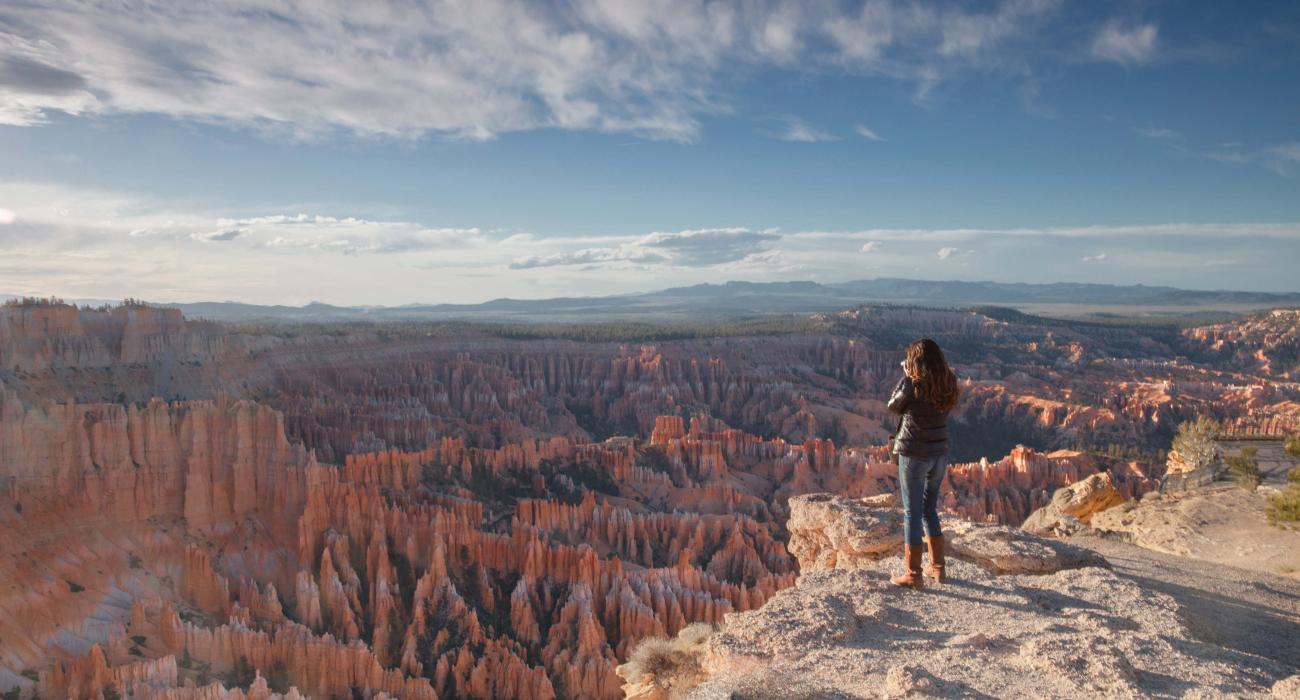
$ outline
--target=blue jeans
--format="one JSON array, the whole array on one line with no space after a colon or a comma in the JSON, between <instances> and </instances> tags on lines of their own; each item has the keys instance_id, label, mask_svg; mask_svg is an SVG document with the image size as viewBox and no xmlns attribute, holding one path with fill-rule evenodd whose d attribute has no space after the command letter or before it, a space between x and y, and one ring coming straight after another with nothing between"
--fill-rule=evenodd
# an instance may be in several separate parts
<instances>
[{"instance_id":1,"label":"blue jeans","mask_svg":"<svg viewBox=\"0 0 1300 700\"><path fill-rule=\"evenodd\" d=\"M899 455L899 479L904 510L904 533L905 543L917 546L922 545L922 524L926 535L933 537L942 535L937 509L941 483L946 472L947 455L930 458L918 458Z\"/></svg>"}]
</instances>

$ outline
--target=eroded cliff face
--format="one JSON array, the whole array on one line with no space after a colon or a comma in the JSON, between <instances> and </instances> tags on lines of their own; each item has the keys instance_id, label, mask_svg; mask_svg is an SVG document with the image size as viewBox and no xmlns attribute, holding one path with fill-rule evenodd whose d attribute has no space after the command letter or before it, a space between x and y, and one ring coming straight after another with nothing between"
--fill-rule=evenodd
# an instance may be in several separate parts
<instances>
[{"instance_id":1,"label":"eroded cliff face","mask_svg":"<svg viewBox=\"0 0 1300 700\"><path fill-rule=\"evenodd\" d=\"M1189 329L1183 333L1193 345L1207 354L1229 361L1238 366L1253 369L1284 379L1294 379L1300 369L1300 309L1278 309L1240 320Z\"/></svg>"},{"instance_id":2,"label":"eroded cliff face","mask_svg":"<svg viewBox=\"0 0 1300 700\"><path fill-rule=\"evenodd\" d=\"M111 610L122 611L137 595L155 595L164 590L192 590L185 552L192 539L201 537L217 551L293 534L278 514L300 510L305 499L304 476L313 463L303 448L287 443L281 418L274 410L246 401L185 402L170 404L157 400L142 406L46 403L29 408L9 394L0 398L0 520L5 534L0 540L0 592L0 666L15 675L47 665L52 644L74 653L89 652L91 643L107 641L113 629ZM279 561L249 559L244 566L268 572L280 568Z\"/></svg>"}]
</instances>

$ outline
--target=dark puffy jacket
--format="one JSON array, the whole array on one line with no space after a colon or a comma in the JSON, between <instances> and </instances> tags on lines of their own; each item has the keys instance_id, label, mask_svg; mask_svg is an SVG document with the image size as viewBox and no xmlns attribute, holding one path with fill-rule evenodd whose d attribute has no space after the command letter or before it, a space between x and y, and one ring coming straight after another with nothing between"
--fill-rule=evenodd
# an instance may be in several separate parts
<instances>
[{"instance_id":1,"label":"dark puffy jacket","mask_svg":"<svg viewBox=\"0 0 1300 700\"><path fill-rule=\"evenodd\" d=\"M887 404L889 410L900 415L900 425L894 441L893 449L895 453L918 458L931 458L946 454L947 448L946 412L941 412L926 400L917 397L913 381L905 375L894 390Z\"/></svg>"}]
</instances>

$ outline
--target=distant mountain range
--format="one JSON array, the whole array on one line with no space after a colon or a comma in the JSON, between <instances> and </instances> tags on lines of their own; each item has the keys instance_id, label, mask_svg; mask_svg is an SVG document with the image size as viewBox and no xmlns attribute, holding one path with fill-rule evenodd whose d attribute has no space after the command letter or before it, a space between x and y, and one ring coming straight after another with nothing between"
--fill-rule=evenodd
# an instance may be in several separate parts
<instances>
[{"instance_id":1,"label":"distant mountain range","mask_svg":"<svg viewBox=\"0 0 1300 700\"><path fill-rule=\"evenodd\" d=\"M158 305L179 308L189 317L225 321L300 322L444 320L549 321L658 320L662 319L832 312L868 302L948 307L995 305L1080 316L1101 313L1132 315L1232 311L1300 305L1300 293L1278 293L1190 290L1158 286L1061 283L1045 284L913 280L894 277L825 284L808 281L763 283L739 282L694 285L645 293L594 297L563 297L533 300L504 298L476 304L415 304L388 307L338 306L314 302L303 306L259 305L231 302L206 302ZM104 303L100 300L69 300L78 303Z\"/></svg>"}]
</instances>

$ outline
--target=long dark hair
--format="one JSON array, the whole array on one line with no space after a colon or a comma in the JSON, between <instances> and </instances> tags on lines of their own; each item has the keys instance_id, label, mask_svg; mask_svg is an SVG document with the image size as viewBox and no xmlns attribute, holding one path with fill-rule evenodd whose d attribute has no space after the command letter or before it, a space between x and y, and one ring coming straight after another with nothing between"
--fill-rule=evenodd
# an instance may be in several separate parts
<instances>
[{"instance_id":1,"label":"long dark hair","mask_svg":"<svg viewBox=\"0 0 1300 700\"><path fill-rule=\"evenodd\" d=\"M956 405L959 393L955 373L951 370L939 345L933 339L923 338L912 343L907 349L905 364L905 371L913 379L918 397L928 402L941 412L949 412Z\"/></svg>"}]
</instances>

